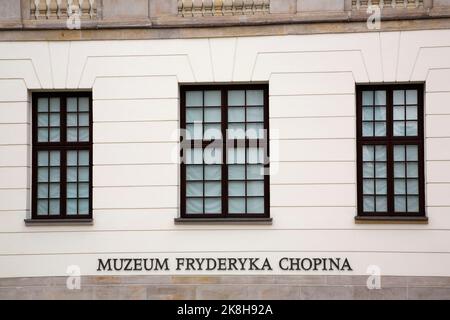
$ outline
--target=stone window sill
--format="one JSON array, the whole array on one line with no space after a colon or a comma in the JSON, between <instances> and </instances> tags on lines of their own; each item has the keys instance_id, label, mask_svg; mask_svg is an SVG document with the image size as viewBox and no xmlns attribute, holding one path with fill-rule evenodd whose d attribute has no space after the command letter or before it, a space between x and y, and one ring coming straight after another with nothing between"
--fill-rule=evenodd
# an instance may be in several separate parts
<instances>
[{"instance_id":1,"label":"stone window sill","mask_svg":"<svg viewBox=\"0 0 450 320\"><path fill-rule=\"evenodd\" d=\"M175 218L174 220L175 224L220 224L222 225L226 224L255 225L272 225L272 218Z\"/></svg>"},{"instance_id":2,"label":"stone window sill","mask_svg":"<svg viewBox=\"0 0 450 320\"><path fill-rule=\"evenodd\" d=\"M355 223L360 224L428 224L428 217L424 216L407 216L403 217L395 216L397 217L379 216L355 216Z\"/></svg>"},{"instance_id":3,"label":"stone window sill","mask_svg":"<svg viewBox=\"0 0 450 320\"><path fill-rule=\"evenodd\" d=\"M71 225L69 226L78 225L93 225L93 219L87 218L85 219L24 219L26 227L27 226L40 226L59 225L57 226L64 225Z\"/></svg>"}]
</instances>

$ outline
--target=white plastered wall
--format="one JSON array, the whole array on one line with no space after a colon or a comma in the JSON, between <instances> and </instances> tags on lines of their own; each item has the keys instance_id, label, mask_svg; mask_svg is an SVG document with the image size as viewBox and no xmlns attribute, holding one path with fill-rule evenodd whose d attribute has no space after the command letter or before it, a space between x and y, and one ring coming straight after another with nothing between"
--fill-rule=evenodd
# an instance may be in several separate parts
<instances>
[{"instance_id":1,"label":"white plastered wall","mask_svg":"<svg viewBox=\"0 0 450 320\"><path fill-rule=\"evenodd\" d=\"M380 265L383 274L400 275L450 275L450 30L402 32L168 40L47 42L0 42L0 277L56 275L64 275L68 264L78 264L84 274L96 274L96 259L100 257L255 256L277 258L283 256L301 257L310 256L348 257L356 274L365 274L368 265ZM270 95L270 129L274 134L270 150L279 150L278 156L272 154L273 165L280 169L271 178L271 213L274 225L175 225L173 219L179 215L179 166L173 163L173 151L177 146L179 119L179 83L209 83L268 82ZM426 82L425 99L427 225L356 225L356 152L355 83L412 82ZM90 226L25 226L23 219L30 215L30 92L37 90L82 90L92 90L94 114L93 203L94 224Z\"/></svg>"}]
</instances>

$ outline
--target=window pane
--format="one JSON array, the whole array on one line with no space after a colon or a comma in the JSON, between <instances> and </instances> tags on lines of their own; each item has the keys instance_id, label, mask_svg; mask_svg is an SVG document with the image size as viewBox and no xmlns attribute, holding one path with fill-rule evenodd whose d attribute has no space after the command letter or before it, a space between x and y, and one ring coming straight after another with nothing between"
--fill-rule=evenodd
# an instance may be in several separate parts
<instances>
[{"instance_id":1,"label":"window pane","mask_svg":"<svg viewBox=\"0 0 450 320\"><path fill-rule=\"evenodd\" d=\"M394 121L394 136L404 136L405 134L405 122L403 121Z\"/></svg>"},{"instance_id":2,"label":"window pane","mask_svg":"<svg viewBox=\"0 0 450 320\"><path fill-rule=\"evenodd\" d=\"M417 104L417 90L406 90L406 104Z\"/></svg>"},{"instance_id":3,"label":"window pane","mask_svg":"<svg viewBox=\"0 0 450 320\"><path fill-rule=\"evenodd\" d=\"M39 151L38 154L38 166L48 166L48 158L49 156L47 151Z\"/></svg>"},{"instance_id":4,"label":"window pane","mask_svg":"<svg viewBox=\"0 0 450 320\"><path fill-rule=\"evenodd\" d=\"M39 128L38 131L38 141L41 142L47 142L49 138L49 133L47 128Z\"/></svg>"},{"instance_id":5,"label":"window pane","mask_svg":"<svg viewBox=\"0 0 450 320\"><path fill-rule=\"evenodd\" d=\"M418 132L417 122L415 121L407 121L406 124L406 136L417 136Z\"/></svg>"},{"instance_id":6,"label":"window pane","mask_svg":"<svg viewBox=\"0 0 450 320\"><path fill-rule=\"evenodd\" d=\"M205 121L206 122L221 122L221 109L219 108L206 108L208 109L204 109Z\"/></svg>"},{"instance_id":7,"label":"window pane","mask_svg":"<svg viewBox=\"0 0 450 320\"><path fill-rule=\"evenodd\" d=\"M50 200L49 203L49 214L52 215L59 215L60 213L60 200Z\"/></svg>"},{"instance_id":8,"label":"window pane","mask_svg":"<svg viewBox=\"0 0 450 320\"><path fill-rule=\"evenodd\" d=\"M264 127L263 123L254 123L250 124L247 124L247 128L246 133L247 138L252 139L260 139L264 138Z\"/></svg>"},{"instance_id":9,"label":"window pane","mask_svg":"<svg viewBox=\"0 0 450 320\"><path fill-rule=\"evenodd\" d=\"M231 106L244 106L245 104L245 91L241 90L232 90L228 91L228 105Z\"/></svg>"},{"instance_id":10,"label":"window pane","mask_svg":"<svg viewBox=\"0 0 450 320\"><path fill-rule=\"evenodd\" d=\"M366 121L370 121L374 120L374 111L373 107L363 107L362 118L362 120Z\"/></svg>"},{"instance_id":11,"label":"window pane","mask_svg":"<svg viewBox=\"0 0 450 320\"><path fill-rule=\"evenodd\" d=\"M48 168L38 168L38 182L47 182L49 178L48 173Z\"/></svg>"},{"instance_id":12,"label":"window pane","mask_svg":"<svg viewBox=\"0 0 450 320\"><path fill-rule=\"evenodd\" d=\"M375 123L375 136L386 136L386 123L384 122L379 122Z\"/></svg>"},{"instance_id":13,"label":"window pane","mask_svg":"<svg viewBox=\"0 0 450 320\"><path fill-rule=\"evenodd\" d=\"M363 199L363 211L368 212L374 212L375 208L375 197L371 196L364 196Z\"/></svg>"},{"instance_id":14,"label":"window pane","mask_svg":"<svg viewBox=\"0 0 450 320\"><path fill-rule=\"evenodd\" d=\"M228 192L229 196L245 196L245 183L243 182L229 182L229 188Z\"/></svg>"},{"instance_id":15,"label":"window pane","mask_svg":"<svg viewBox=\"0 0 450 320\"><path fill-rule=\"evenodd\" d=\"M70 97L72 98L67 98L67 111L70 112L77 112L77 98Z\"/></svg>"},{"instance_id":16,"label":"window pane","mask_svg":"<svg viewBox=\"0 0 450 320\"><path fill-rule=\"evenodd\" d=\"M38 186L38 198L48 198L49 194L48 195L49 184L45 183L39 183Z\"/></svg>"},{"instance_id":17,"label":"window pane","mask_svg":"<svg viewBox=\"0 0 450 320\"><path fill-rule=\"evenodd\" d=\"M67 165L72 166L76 166L78 162L77 161L77 155L78 157L77 151L68 151L67 154Z\"/></svg>"},{"instance_id":18,"label":"window pane","mask_svg":"<svg viewBox=\"0 0 450 320\"><path fill-rule=\"evenodd\" d=\"M199 148L195 148L193 149L185 149L186 155L186 163L189 164L202 164L203 162L203 150Z\"/></svg>"},{"instance_id":19,"label":"window pane","mask_svg":"<svg viewBox=\"0 0 450 320\"><path fill-rule=\"evenodd\" d=\"M191 181L194 180L203 180L203 166L201 165L190 165L186 166L186 178Z\"/></svg>"},{"instance_id":20,"label":"window pane","mask_svg":"<svg viewBox=\"0 0 450 320\"><path fill-rule=\"evenodd\" d=\"M404 120L405 118L405 108L401 106L395 106L393 110L394 110L393 117L394 120Z\"/></svg>"},{"instance_id":21,"label":"window pane","mask_svg":"<svg viewBox=\"0 0 450 320\"><path fill-rule=\"evenodd\" d=\"M60 152L58 151L51 151L50 154L50 166L59 166L60 164Z\"/></svg>"},{"instance_id":22,"label":"window pane","mask_svg":"<svg viewBox=\"0 0 450 320\"><path fill-rule=\"evenodd\" d=\"M375 167L376 167L376 177L379 178L386 178L387 176L387 167L385 163L377 163Z\"/></svg>"},{"instance_id":23,"label":"window pane","mask_svg":"<svg viewBox=\"0 0 450 320\"><path fill-rule=\"evenodd\" d=\"M406 119L409 120L417 120L417 106L410 106L406 107Z\"/></svg>"},{"instance_id":24,"label":"window pane","mask_svg":"<svg viewBox=\"0 0 450 320\"><path fill-rule=\"evenodd\" d=\"M405 164L403 163L395 163L394 166L394 177L398 177L400 178L405 177Z\"/></svg>"},{"instance_id":25,"label":"window pane","mask_svg":"<svg viewBox=\"0 0 450 320\"><path fill-rule=\"evenodd\" d=\"M203 128L201 124L187 124L186 127L187 132L186 133L187 136L185 137L189 140L201 140L203 136Z\"/></svg>"},{"instance_id":26,"label":"window pane","mask_svg":"<svg viewBox=\"0 0 450 320\"><path fill-rule=\"evenodd\" d=\"M229 213L245 213L245 198L230 198L229 201Z\"/></svg>"},{"instance_id":27,"label":"window pane","mask_svg":"<svg viewBox=\"0 0 450 320\"><path fill-rule=\"evenodd\" d=\"M203 183L201 182L187 182L187 188L186 192L187 196L203 196Z\"/></svg>"},{"instance_id":28,"label":"window pane","mask_svg":"<svg viewBox=\"0 0 450 320\"><path fill-rule=\"evenodd\" d=\"M374 101L373 100L373 95L374 97L373 91L363 91L362 94L362 102L364 106L372 106Z\"/></svg>"},{"instance_id":29,"label":"window pane","mask_svg":"<svg viewBox=\"0 0 450 320\"><path fill-rule=\"evenodd\" d=\"M66 189L67 193L67 198L77 198L78 194L77 187L78 187L77 183L67 183Z\"/></svg>"},{"instance_id":30,"label":"window pane","mask_svg":"<svg viewBox=\"0 0 450 320\"><path fill-rule=\"evenodd\" d=\"M374 146L366 145L364 145L363 148L363 161L374 161Z\"/></svg>"},{"instance_id":31,"label":"window pane","mask_svg":"<svg viewBox=\"0 0 450 320\"><path fill-rule=\"evenodd\" d=\"M408 208L407 206L408 212L419 212L419 197L417 196L408 196L407 198L407 202Z\"/></svg>"},{"instance_id":32,"label":"window pane","mask_svg":"<svg viewBox=\"0 0 450 320\"><path fill-rule=\"evenodd\" d=\"M89 180L89 168L85 167L83 168L79 168L78 171L78 177L79 181L88 182Z\"/></svg>"},{"instance_id":33,"label":"window pane","mask_svg":"<svg viewBox=\"0 0 450 320\"><path fill-rule=\"evenodd\" d=\"M201 91L187 91L186 94L186 105L187 107L194 106L203 106L203 92Z\"/></svg>"},{"instance_id":34,"label":"window pane","mask_svg":"<svg viewBox=\"0 0 450 320\"><path fill-rule=\"evenodd\" d=\"M202 122L203 120L203 109L191 108L186 110L186 122L190 123L197 122Z\"/></svg>"},{"instance_id":35,"label":"window pane","mask_svg":"<svg viewBox=\"0 0 450 320\"><path fill-rule=\"evenodd\" d=\"M77 213L78 206L77 205L77 200L75 199L68 199L66 202L66 210L68 215L76 215Z\"/></svg>"},{"instance_id":36,"label":"window pane","mask_svg":"<svg viewBox=\"0 0 450 320\"><path fill-rule=\"evenodd\" d=\"M221 182L206 182L204 186L205 186L205 196L221 196Z\"/></svg>"},{"instance_id":37,"label":"window pane","mask_svg":"<svg viewBox=\"0 0 450 320\"><path fill-rule=\"evenodd\" d=\"M38 98L38 112L47 112L49 111L48 104L48 98Z\"/></svg>"},{"instance_id":38,"label":"window pane","mask_svg":"<svg viewBox=\"0 0 450 320\"><path fill-rule=\"evenodd\" d=\"M50 111L53 112L59 112L60 110L60 98L50 98Z\"/></svg>"},{"instance_id":39,"label":"window pane","mask_svg":"<svg viewBox=\"0 0 450 320\"><path fill-rule=\"evenodd\" d=\"M87 183L79 183L78 186L78 193L80 198L88 198L89 196L89 184Z\"/></svg>"},{"instance_id":40,"label":"window pane","mask_svg":"<svg viewBox=\"0 0 450 320\"><path fill-rule=\"evenodd\" d=\"M246 132L245 124L229 124L227 131L228 139L244 139L246 134L245 130Z\"/></svg>"},{"instance_id":41,"label":"window pane","mask_svg":"<svg viewBox=\"0 0 450 320\"><path fill-rule=\"evenodd\" d=\"M79 115L79 125L82 126L87 126L85 127L89 126L89 114L87 113L82 113L80 114Z\"/></svg>"},{"instance_id":42,"label":"window pane","mask_svg":"<svg viewBox=\"0 0 450 320\"><path fill-rule=\"evenodd\" d=\"M394 148L394 161L404 161L405 159L405 146L401 145L395 145Z\"/></svg>"},{"instance_id":43,"label":"window pane","mask_svg":"<svg viewBox=\"0 0 450 320\"><path fill-rule=\"evenodd\" d=\"M48 120L48 114L46 113L40 113L42 114L38 114L38 126L41 127L47 127L49 123Z\"/></svg>"},{"instance_id":44,"label":"window pane","mask_svg":"<svg viewBox=\"0 0 450 320\"><path fill-rule=\"evenodd\" d=\"M382 91L378 90L379 91L375 91L375 105L386 105L386 91Z\"/></svg>"},{"instance_id":45,"label":"window pane","mask_svg":"<svg viewBox=\"0 0 450 320\"><path fill-rule=\"evenodd\" d=\"M53 182L59 182L60 180L60 169L58 168L51 168L50 171L50 181Z\"/></svg>"},{"instance_id":46,"label":"window pane","mask_svg":"<svg viewBox=\"0 0 450 320\"><path fill-rule=\"evenodd\" d=\"M209 199L205 199L205 212L210 214L215 213L220 214L222 211L221 202L221 198L207 198Z\"/></svg>"},{"instance_id":47,"label":"window pane","mask_svg":"<svg viewBox=\"0 0 450 320\"><path fill-rule=\"evenodd\" d=\"M228 175L229 179L236 180L244 180L245 178L245 165L229 165L228 168Z\"/></svg>"},{"instance_id":48,"label":"window pane","mask_svg":"<svg viewBox=\"0 0 450 320\"><path fill-rule=\"evenodd\" d=\"M374 132L373 122L363 122L363 128L362 126L363 133L362 131L363 136L373 136Z\"/></svg>"},{"instance_id":49,"label":"window pane","mask_svg":"<svg viewBox=\"0 0 450 320\"><path fill-rule=\"evenodd\" d=\"M404 100L404 90L394 90L393 95L394 98L393 99L394 105L404 105L405 101Z\"/></svg>"},{"instance_id":50,"label":"window pane","mask_svg":"<svg viewBox=\"0 0 450 320\"><path fill-rule=\"evenodd\" d=\"M78 213L81 214L89 214L89 200L87 199L79 199L78 202Z\"/></svg>"},{"instance_id":51,"label":"window pane","mask_svg":"<svg viewBox=\"0 0 450 320\"><path fill-rule=\"evenodd\" d=\"M221 169L222 171L221 165L206 165L205 168L205 180L221 180Z\"/></svg>"},{"instance_id":52,"label":"window pane","mask_svg":"<svg viewBox=\"0 0 450 320\"><path fill-rule=\"evenodd\" d=\"M243 107L234 107L228 109L228 122L245 122L245 108Z\"/></svg>"},{"instance_id":53,"label":"window pane","mask_svg":"<svg viewBox=\"0 0 450 320\"><path fill-rule=\"evenodd\" d=\"M70 182L76 182L78 178L77 173L77 168L69 168L71 167L67 168L67 181Z\"/></svg>"},{"instance_id":54,"label":"window pane","mask_svg":"<svg viewBox=\"0 0 450 320\"><path fill-rule=\"evenodd\" d=\"M78 140L78 130L75 128L68 128L67 131L67 141L73 142Z\"/></svg>"},{"instance_id":55,"label":"window pane","mask_svg":"<svg viewBox=\"0 0 450 320\"><path fill-rule=\"evenodd\" d=\"M59 142L60 140L60 129L58 128L52 128L48 131L50 131L50 141L53 142Z\"/></svg>"},{"instance_id":56,"label":"window pane","mask_svg":"<svg viewBox=\"0 0 450 320\"><path fill-rule=\"evenodd\" d=\"M256 121L260 121L260 122L264 121L264 109L261 107L258 108L254 107L248 107L247 110L247 121L251 121L249 122Z\"/></svg>"},{"instance_id":57,"label":"window pane","mask_svg":"<svg viewBox=\"0 0 450 320\"><path fill-rule=\"evenodd\" d=\"M376 211L379 212L387 212L387 197L383 196L377 196L376 199Z\"/></svg>"},{"instance_id":58,"label":"window pane","mask_svg":"<svg viewBox=\"0 0 450 320\"><path fill-rule=\"evenodd\" d=\"M387 183L386 179L377 179L376 182L376 194L387 194Z\"/></svg>"},{"instance_id":59,"label":"window pane","mask_svg":"<svg viewBox=\"0 0 450 320\"><path fill-rule=\"evenodd\" d=\"M58 127L60 124L60 115L58 114L50 114L50 126L53 127Z\"/></svg>"},{"instance_id":60,"label":"window pane","mask_svg":"<svg viewBox=\"0 0 450 320\"><path fill-rule=\"evenodd\" d=\"M263 165L247 165L247 179L250 180L263 180L264 178L264 176Z\"/></svg>"},{"instance_id":61,"label":"window pane","mask_svg":"<svg viewBox=\"0 0 450 320\"><path fill-rule=\"evenodd\" d=\"M418 179L407 179L407 193L410 194L414 195L419 193L418 190Z\"/></svg>"},{"instance_id":62,"label":"window pane","mask_svg":"<svg viewBox=\"0 0 450 320\"><path fill-rule=\"evenodd\" d=\"M247 182L247 196L264 196L264 182L262 181L254 181L250 182Z\"/></svg>"},{"instance_id":63,"label":"window pane","mask_svg":"<svg viewBox=\"0 0 450 320\"><path fill-rule=\"evenodd\" d=\"M221 106L221 92L219 91L205 91L204 96L205 94L204 99L205 99L204 104L206 106Z\"/></svg>"},{"instance_id":64,"label":"window pane","mask_svg":"<svg viewBox=\"0 0 450 320\"><path fill-rule=\"evenodd\" d=\"M245 162L245 149L243 148L230 148L228 149L227 158L227 163L230 164L244 164Z\"/></svg>"},{"instance_id":65,"label":"window pane","mask_svg":"<svg viewBox=\"0 0 450 320\"><path fill-rule=\"evenodd\" d=\"M406 149L407 161L418 161L418 146L414 145L409 145L405 147L407 148Z\"/></svg>"},{"instance_id":66,"label":"window pane","mask_svg":"<svg viewBox=\"0 0 450 320\"><path fill-rule=\"evenodd\" d=\"M68 113L67 116L67 126L77 126L78 124L78 120L77 113Z\"/></svg>"},{"instance_id":67,"label":"window pane","mask_svg":"<svg viewBox=\"0 0 450 320\"><path fill-rule=\"evenodd\" d=\"M48 213L48 200L38 200L37 205L37 214L40 215L47 215Z\"/></svg>"},{"instance_id":68,"label":"window pane","mask_svg":"<svg viewBox=\"0 0 450 320\"><path fill-rule=\"evenodd\" d=\"M370 178L374 177L374 164L372 163L364 163L363 166L363 177L366 178Z\"/></svg>"},{"instance_id":69,"label":"window pane","mask_svg":"<svg viewBox=\"0 0 450 320\"><path fill-rule=\"evenodd\" d=\"M264 99L263 90L247 90L247 105L251 106L254 105L263 105L264 103Z\"/></svg>"},{"instance_id":70,"label":"window pane","mask_svg":"<svg viewBox=\"0 0 450 320\"><path fill-rule=\"evenodd\" d=\"M374 194L375 192L375 180L373 179L364 179L363 182L363 193L366 194Z\"/></svg>"},{"instance_id":71,"label":"window pane","mask_svg":"<svg viewBox=\"0 0 450 320\"><path fill-rule=\"evenodd\" d=\"M406 192L406 183L405 179L395 179L394 184L394 193L397 194L405 194Z\"/></svg>"},{"instance_id":72,"label":"window pane","mask_svg":"<svg viewBox=\"0 0 450 320\"><path fill-rule=\"evenodd\" d=\"M376 107L375 110L375 120L386 120L386 108L384 107Z\"/></svg>"},{"instance_id":73,"label":"window pane","mask_svg":"<svg viewBox=\"0 0 450 320\"><path fill-rule=\"evenodd\" d=\"M222 162L222 151L221 149L210 145L204 149L204 154L203 156L205 165L206 164L221 164Z\"/></svg>"},{"instance_id":74,"label":"window pane","mask_svg":"<svg viewBox=\"0 0 450 320\"><path fill-rule=\"evenodd\" d=\"M221 125L222 124L205 124L204 127L204 139L207 140L219 140L222 138Z\"/></svg>"},{"instance_id":75,"label":"window pane","mask_svg":"<svg viewBox=\"0 0 450 320\"><path fill-rule=\"evenodd\" d=\"M386 146L375 146L375 160L378 161L386 161Z\"/></svg>"},{"instance_id":76,"label":"window pane","mask_svg":"<svg viewBox=\"0 0 450 320\"><path fill-rule=\"evenodd\" d=\"M79 141L84 142L89 141L89 129L87 128L80 128L79 131Z\"/></svg>"},{"instance_id":77,"label":"window pane","mask_svg":"<svg viewBox=\"0 0 450 320\"><path fill-rule=\"evenodd\" d=\"M89 98L85 97L80 97L78 100L78 111L82 112L86 112L89 111Z\"/></svg>"},{"instance_id":78,"label":"window pane","mask_svg":"<svg viewBox=\"0 0 450 320\"><path fill-rule=\"evenodd\" d=\"M49 192L50 190L49 198L59 198L60 196L60 184L58 183L51 183Z\"/></svg>"},{"instance_id":79,"label":"window pane","mask_svg":"<svg viewBox=\"0 0 450 320\"><path fill-rule=\"evenodd\" d=\"M89 165L89 151L79 151L79 156L78 154L79 160L79 165L85 166Z\"/></svg>"},{"instance_id":80,"label":"window pane","mask_svg":"<svg viewBox=\"0 0 450 320\"><path fill-rule=\"evenodd\" d=\"M262 148L251 147L247 148L247 163L253 164L260 163L264 163L264 149Z\"/></svg>"},{"instance_id":81,"label":"window pane","mask_svg":"<svg viewBox=\"0 0 450 320\"><path fill-rule=\"evenodd\" d=\"M416 163L408 163L407 166L407 173L408 177L415 178L413 177L418 177L418 164Z\"/></svg>"},{"instance_id":82,"label":"window pane","mask_svg":"<svg viewBox=\"0 0 450 320\"><path fill-rule=\"evenodd\" d=\"M247 201L247 212L250 213L264 213L264 198L248 198Z\"/></svg>"},{"instance_id":83,"label":"window pane","mask_svg":"<svg viewBox=\"0 0 450 320\"><path fill-rule=\"evenodd\" d=\"M394 199L394 210L397 212L406 212L406 197L402 196L395 196Z\"/></svg>"},{"instance_id":84,"label":"window pane","mask_svg":"<svg viewBox=\"0 0 450 320\"><path fill-rule=\"evenodd\" d=\"M201 199L187 199L187 201L186 210L188 214L196 214L203 213L203 200Z\"/></svg>"}]
</instances>

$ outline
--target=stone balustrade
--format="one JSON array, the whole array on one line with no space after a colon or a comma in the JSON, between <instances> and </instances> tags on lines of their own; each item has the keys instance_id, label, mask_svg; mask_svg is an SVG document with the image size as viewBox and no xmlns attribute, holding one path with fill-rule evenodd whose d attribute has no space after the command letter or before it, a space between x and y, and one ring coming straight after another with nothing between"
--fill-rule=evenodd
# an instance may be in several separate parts
<instances>
[{"instance_id":1,"label":"stone balustrade","mask_svg":"<svg viewBox=\"0 0 450 320\"><path fill-rule=\"evenodd\" d=\"M178 0L178 15L183 17L190 16L214 16L237 15L244 15L265 14L269 13L270 5L270 0Z\"/></svg>"},{"instance_id":2,"label":"stone balustrade","mask_svg":"<svg viewBox=\"0 0 450 320\"><path fill-rule=\"evenodd\" d=\"M346 23L354 21L361 22L367 19L367 8L372 5L379 6L382 10L381 20L393 20L437 18L450 18L450 0L266 0L0 0L0 29L25 29L29 28L52 29L65 29L67 18L76 13L82 22L81 29L120 28L130 26L134 28L208 26L237 25L259 25L332 21Z\"/></svg>"},{"instance_id":3,"label":"stone balustrade","mask_svg":"<svg viewBox=\"0 0 450 320\"><path fill-rule=\"evenodd\" d=\"M378 6L382 9L386 8L399 9L416 9L424 6L424 0L352 0L352 9L357 10L364 9L370 6Z\"/></svg>"},{"instance_id":4,"label":"stone balustrade","mask_svg":"<svg viewBox=\"0 0 450 320\"><path fill-rule=\"evenodd\" d=\"M66 19L73 14L77 14L80 18L95 19L97 9L95 0L30 0L30 18L35 19L45 19L49 20L56 19Z\"/></svg>"}]
</instances>

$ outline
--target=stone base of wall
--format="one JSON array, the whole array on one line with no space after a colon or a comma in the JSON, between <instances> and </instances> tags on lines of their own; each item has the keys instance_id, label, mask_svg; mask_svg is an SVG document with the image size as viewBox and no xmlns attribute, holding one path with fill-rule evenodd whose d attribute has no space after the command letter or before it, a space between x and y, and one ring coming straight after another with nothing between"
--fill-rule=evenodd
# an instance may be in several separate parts
<instances>
[{"instance_id":1,"label":"stone base of wall","mask_svg":"<svg viewBox=\"0 0 450 320\"><path fill-rule=\"evenodd\" d=\"M69 290L66 286L67 277L0 278L0 299L222 299L300 299L304 300L311 299L450 299L450 277L410 277L386 276L381 278L381 289L375 289L369 290L366 285L367 276L87 276L81 278L81 290Z\"/></svg>"}]
</instances>

